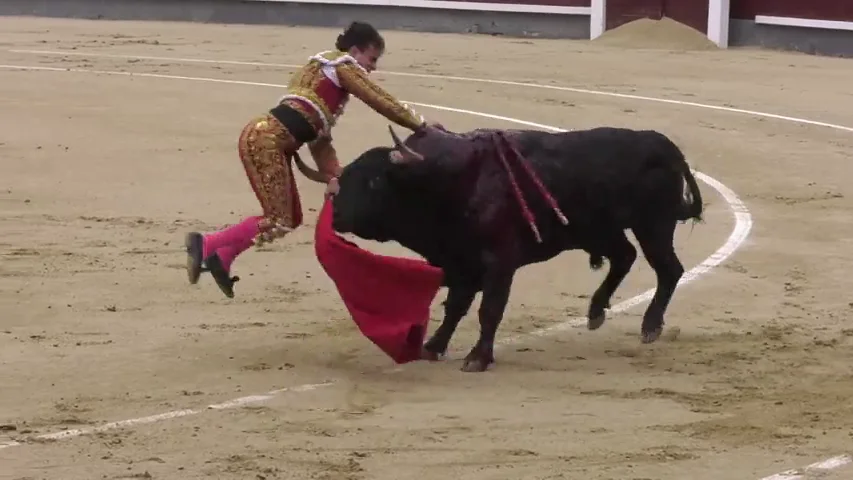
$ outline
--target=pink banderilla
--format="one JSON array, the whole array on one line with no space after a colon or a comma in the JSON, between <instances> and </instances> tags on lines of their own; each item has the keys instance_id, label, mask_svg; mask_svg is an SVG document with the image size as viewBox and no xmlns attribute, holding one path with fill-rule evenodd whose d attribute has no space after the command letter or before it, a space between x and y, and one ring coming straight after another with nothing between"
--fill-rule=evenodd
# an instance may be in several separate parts
<instances>
[{"instance_id":1,"label":"pink banderilla","mask_svg":"<svg viewBox=\"0 0 853 480\"><path fill-rule=\"evenodd\" d=\"M538 243L542 243L542 239L534 217L525 200L507 159L504 153L504 147L511 151L515 158L525 171L528 177L532 180L539 191L554 211L563 225L568 225L568 221L555 200L548 190L541 181L536 173L521 154L507 138L503 132L497 132L493 138L493 142L499 158L508 176L513 189L514 194L522 210L523 215L534 234Z\"/></svg>"}]
</instances>

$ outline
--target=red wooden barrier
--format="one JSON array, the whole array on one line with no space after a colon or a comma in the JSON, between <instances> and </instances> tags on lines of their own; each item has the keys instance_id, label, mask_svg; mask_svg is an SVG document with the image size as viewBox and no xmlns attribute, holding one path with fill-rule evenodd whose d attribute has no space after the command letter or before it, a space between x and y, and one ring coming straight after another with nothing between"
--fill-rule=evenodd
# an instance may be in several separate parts
<instances>
[{"instance_id":1,"label":"red wooden barrier","mask_svg":"<svg viewBox=\"0 0 853 480\"><path fill-rule=\"evenodd\" d=\"M740 19L753 20L756 15L763 15L841 21L853 21L853 0L731 0L730 10L732 19Z\"/></svg>"},{"instance_id":2,"label":"red wooden barrier","mask_svg":"<svg viewBox=\"0 0 853 480\"><path fill-rule=\"evenodd\" d=\"M591 0L447 0L450 1L455 1L475 3L489 3L512 4L533 5L554 6L577 7L589 7L591 4Z\"/></svg>"}]
</instances>

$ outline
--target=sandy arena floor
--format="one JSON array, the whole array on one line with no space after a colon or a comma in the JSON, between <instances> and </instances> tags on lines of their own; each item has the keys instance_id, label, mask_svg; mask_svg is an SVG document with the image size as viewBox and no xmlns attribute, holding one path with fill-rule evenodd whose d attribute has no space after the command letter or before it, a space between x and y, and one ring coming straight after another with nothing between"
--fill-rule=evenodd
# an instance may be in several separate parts
<instances>
[{"instance_id":1,"label":"sandy arena floor","mask_svg":"<svg viewBox=\"0 0 853 480\"><path fill-rule=\"evenodd\" d=\"M615 316L597 333L578 328L540 337L519 337L498 352L498 363L487 374L462 374L458 353L469 349L477 332L476 304L454 341L455 357L442 364L409 364L400 371L358 332L313 254L312 235L323 187L298 178L308 216L304 229L270 248L247 253L236 263L237 298L229 302L206 277L197 288L186 284L181 236L189 229L212 229L258 210L236 155L236 138L247 119L268 109L282 92L269 86L74 72L0 69L0 442L20 442L0 450L0 478L78 480L132 478L179 479L612 479L756 479L850 451L853 439L853 325L851 321L853 132L709 109L556 90L381 74L382 84L406 100L473 110L568 128L614 125L660 129L682 145L693 165L738 193L756 222L745 244L720 266L677 291L667 319L680 336L642 347L637 336L644 304ZM380 67L389 71L526 81L736 107L851 125L853 61L749 50L702 52L627 50L579 42L386 32L389 52ZM287 81L288 67L188 62L183 58L295 64L332 45L336 31L295 28L3 18L0 22L0 64L198 77L278 84ZM575 252L521 271L499 339L557 325L581 313L604 273L588 271L584 254ZM736 223L724 197L702 182L708 210L706 224L678 227L678 250L686 267L694 267L725 243ZM390 143L383 119L355 100L335 133L343 162L371 146ZM452 129L513 126L505 121L420 107ZM615 299L628 299L655 285L649 266L640 258ZM234 408L206 409L209 404L324 380L333 384L306 391L284 392ZM63 439L41 435L177 411L168 417ZM398 247L360 243L368 248L401 253ZM31 50L72 52L70 57Z\"/></svg>"}]
</instances>

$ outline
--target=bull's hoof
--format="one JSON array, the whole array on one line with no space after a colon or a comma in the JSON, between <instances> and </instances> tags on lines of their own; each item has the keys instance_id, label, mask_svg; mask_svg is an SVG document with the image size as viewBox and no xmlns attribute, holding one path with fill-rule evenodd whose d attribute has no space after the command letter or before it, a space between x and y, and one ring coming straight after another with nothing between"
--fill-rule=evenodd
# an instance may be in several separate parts
<instances>
[{"instance_id":1,"label":"bull's hoof","mask_svg":"<svg viewBox=\"0 0 853 480\"><path fill-rule=\"evenodd\" d=\"M464 360L461 370L464 372L485 372L491 364L494 363L494 358L492 354L481 354L475 350L468 354Z\"/></svg>"},{"instance_id":2,"label":"bull's hoof","mask_svg":"<svg viewBox=\"0 0 853 480\"><path fill-rule=\"evenodd\" d=\"M659 339L662 333L663 329L662 327L659 327L654 330L650 332L642 332L642 336L641 340L643 344L648 344L653 343Z\"/></svg>"},{"instance_id":3,"label":"bull's hoof","mask_svg":"<svg viewBox=\"0 0 853 480\"><path fill-rule=\"evenodd\" d=\"M440 361L444 359L446 355L446 352L439 353L430 351L426 347L422 347L420 355L421 360L425 360L433 362Z\"/></svg>"},{"instance_id":4,"label":"bull's hoof","mask_svg":"<svg viewBox=\"0 0 853 480\"><path fill-rule=\"evenodd\" d=\"M589 264L591 269L594 270L598 270L602 267L604 262L604 258L602 256L598 255L590 255L589 258Z\"/></svg>"},{"instance_id":5,"label":"bull's hoof","mask_svg":"<svg viewBox=\"0 0 853 480\"><path fill-rule=\"evenodd\" d=\"M462 367L461 371L469 373L475 373L484 372L488 369L490 362L483 359L477 358L471 359L465 359Z\"/></svg>"},{"instance_id":6,"label":"bull's hoof","mask_svg":"<svg viewBox=\"0 0 853 480\"><path fill-rule=\"evenodd\" d=\"M603 310L596 314L590 314L587 324L588 330L596 330L602 326L605 322L606 318L606 314Z\"/></svg>"},{"instance_id":7,"label":"bull's hoof","mask_svg":"<svg viewBox=\"0 0 853 480\"><path fill-rule=\"evenodd\" d=\"M587 324L588 330L596 330L604 324L606 320L606 310L611 308L610 302L606 301L603 306L598 306L601 302L594 299L590 305L587 318L589 319Z\"/></svg>"}]
</instances>

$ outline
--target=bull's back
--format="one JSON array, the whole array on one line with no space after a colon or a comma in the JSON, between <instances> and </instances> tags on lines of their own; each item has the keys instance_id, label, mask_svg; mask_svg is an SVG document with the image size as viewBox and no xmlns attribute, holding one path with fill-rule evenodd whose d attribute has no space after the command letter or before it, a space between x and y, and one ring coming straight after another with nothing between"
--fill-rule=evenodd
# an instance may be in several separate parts
<instances>
[{"instance_id":1,"label":"bull's back","mask_svg":"<svg viewBox=\"0 0 853 480\"><path fill-rule=\"evenodd\" d=\"M622 172L647 168L650 162L658 162L667 156L678 155L677 148L664 134L651 130L637 130L609 127L600 127L595 129L552 133L537 131L526 131L517 135L521 152L538 169L557 169L573 171L584 171L591 175L606 175L615 171Z\"/></svg>"},{"instance_id":2,"label":"bull's back","mask_svg":"<svg viewBox=\"0 0 853 480\"><path fill-rule=\"evenodd\" d=\"M594 129L555 133L532 131L519 133L516 139L520 152L535 169L543 182L566 213L575 211L577 215L596 211L628 219L643 210L674 206L680 202L682 183L681 171L684 158L679 148L664 135L656 131L606 127Z\"/></svg>"}]
</instances>

